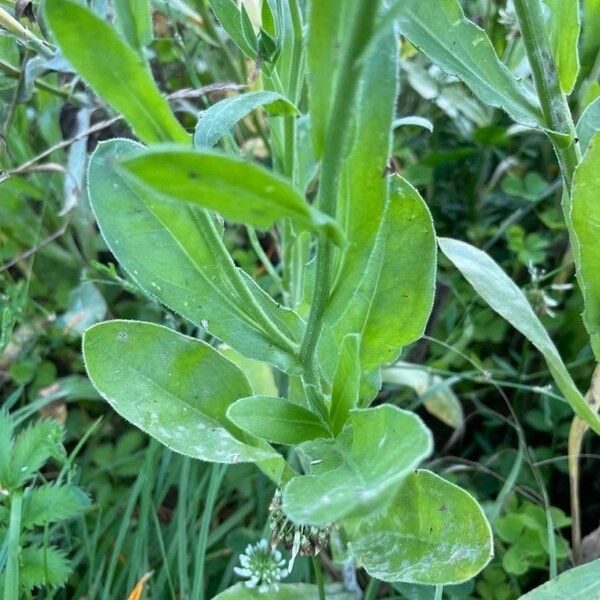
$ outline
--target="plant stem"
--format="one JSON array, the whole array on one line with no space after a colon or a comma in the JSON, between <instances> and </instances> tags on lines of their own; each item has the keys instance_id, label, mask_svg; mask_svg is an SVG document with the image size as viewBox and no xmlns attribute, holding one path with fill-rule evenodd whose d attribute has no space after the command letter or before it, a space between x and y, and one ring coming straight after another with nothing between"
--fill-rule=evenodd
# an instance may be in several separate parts
<instances>
[{"instance_id":1,"label":"plant stem","mask_svg":"<svg viewBox=\"0 0 600 600\"><path fill-rule=\"evenodd\" d=\"M9 526L7 536L7 549L8 549L5 575L4 586L4 600L16 600L19 596L19 563L20 543L22 504L22 491L18 490L11 494Z\"/></svg>"},{"instance_id":2,"label":"plant stem","mask_svg":"<svg viewBox=\"0 0 600 600\"><path fill-rule=\"evenodd\" d=\"M311 556L312 564L316 582L318 588L319 594L319 600L326 600L325 588L323 575L321 565L319 560L317 556Z\"/></svg>"},{"instance_id":3,"label":"plant stem","mask_svg":"<svg viewBox=\"0 0 600 600\"><path fill-rule=\"evenodd\" d=\"M566 96L561 88L556 65L553 58L542 10L541 0L514 0L514 4L527 55L530 63L534 82L539 98L546 125L553 131L576 138L575 127ZM556 153L559 160L566 188L570 192L575 169L581 160L581 154L578 143L574 142L566 148L560 146L557 141L553 140ZM571 201L566 197L565 214Z\"/></svg>"},{"instance_id":4,"label":"plant stem","mask_svg":"<svg viewBox=\"0 0 600 600\"><path fill-rule=\"evenodd\" d=\"M381 582L377 579L371 578L366 589L365 593L364 600L375 600L377 597L380 588Z\"/></svg>"},{"instance_id":5,"label":"plant stem","mask_svg":"<svg viewBox=\"0 0 600 600\"><path fill-rule=\"evenodd\" d=\"M322 157L322 171L318 195L319 208L327 215L335 217L340 175L344 159L344 149L347 136L347 125L353 108L362 69L360 58L372 35L379 7L379 0L362 0L353 17L348 44L340 66L340 75L333 104ZM333 246L321 235L318 240L317 251L315 283L307 327L301 344L300 357L306 373L313 378L315 372L314 357L323 325L323 316L329 299L333 256Z\"/></svg>"},{"instance_id":6,"label":"plant stem","mask_svg":"<svg viewBox=\"0 0 600 600\"><path fill-rule=\"evenodd\" d=\"M445 586L437 585L439 586L435 586L435 589L434 600L442 600L443 594L443 587Z\"/></svg>"}]
</instances>

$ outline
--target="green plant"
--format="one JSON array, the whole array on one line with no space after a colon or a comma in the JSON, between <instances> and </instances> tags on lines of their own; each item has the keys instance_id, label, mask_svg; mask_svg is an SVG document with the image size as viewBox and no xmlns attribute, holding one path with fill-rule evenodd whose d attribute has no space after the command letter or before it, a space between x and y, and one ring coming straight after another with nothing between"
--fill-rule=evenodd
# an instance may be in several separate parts
<instances>
[{"instance_id":1,"label":"green plant","mask_svg":"<svg viewBox=\"0 0 600 600\"><path fill-rule=\"evenodd\" d=\"M313 3L308 13L308 43L304 52L303 15L297 2L262 2L262 26L256 34L245 10L229 0L210 3L228 34L261 74L264 91L244 94L206 111L197 123L193 143L157 90L139 48L85 8L69 0L47 1L46 20L63 54L87 82L128 120L135 134L147 147L122 138L103 143L92 156L88 173L89 198L105 241L124 269L140 288L243 356L268 364L282 374L279 394L268 397L214 345L150 323L117 320L93 326L84 334L83 351L90 380L117 412L173 450L205 461L229 463L254 462L281 488L283 514L298 528L338 528L352 555L374 578L441 585L466 581L486 565L491 555L491 533L481 509L468 493L419 466L431 452L431 435L419 418L390 404L370 407L381 385L380 369L423 333L433 302L437 250L429 210L416 190L399 176L386 176L397 87L397 53L394 33L373 1ZM232 222L245 224L251 237L255 228L269 229L278 242L281 262L265 266L282 285L276 301L235 265L223 241L223 226L212 211ZM240 157L234 145L227 153L212 149L248 111L264 105L270 114L269 142L274 161L270 170ZM304 64L308 72L308 112L298 119L305 92ZM274 445L293 448L294 453L279 452Z\"/></svg>"},{"instance_id":2,"label":"green plant","mask_svg":"<svg viewBox=\"0 0 600 600\"><path fill-rule=\"evenodd\" d=\"M41 477L40 471L50 458L68 467L65 450L62 445L63 428L56 420L40 420L15 435L12 420L6 412L0 411L0 537L3 541L0 547L0 589L5 600L13 600L23 595L31 599L34 588L52 589L63 586L71 571L70 564L63 549L53 543L60 535L57 530L66 520L82 514L90 504L86 494L76 486L62 482L64 472L53 482L37 483Z\"/></svg>"}]
</instances>

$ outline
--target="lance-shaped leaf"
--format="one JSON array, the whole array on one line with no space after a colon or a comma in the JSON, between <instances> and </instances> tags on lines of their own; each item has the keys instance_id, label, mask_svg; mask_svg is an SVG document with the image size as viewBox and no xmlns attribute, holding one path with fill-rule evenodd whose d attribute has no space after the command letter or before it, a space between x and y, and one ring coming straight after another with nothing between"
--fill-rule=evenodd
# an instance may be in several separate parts
<instances>
[{"instance_id":1,"label":"lance-shaped leaf","mask_svg":"<svg viewBox=\"0 0 600 600\"><path fill-rule=\"evenodd\" d=\"M224 99L210 107L200 115L194 134L194 145L198 148L208 148L213 146L242 119L258 107L263 106L268 113L273 116L291 115L298 114L297 108L279 93L268 91L256 91Z\"/></svg>"},{"instance_id":2,"label":"lance-shaped leaf","mask_svg":"<svg viewBox=\"0 0 600 600\"><path fill-rule=\"evenodd\" d=\"M278 219L289 218L301 228L324 233L341 244L342 237L334 221L310 206L298 192L284 179L248 161L218 153L169 146L148 150L123 159L121 163L125 169L149 187L170 198L197 204L205 208L217 211L226 219L266 229L272 226Z\"/></svg>"},{"instance_id":3,"label":"lance-shaped leaf","mask_svg":"<svg viewBox=\"0 0 600 600\"><path fill-rule=\"evenodd\" d=\"M600 98L598 98L588 106L582 115L577 125L577 133L582 153L586 152L589 145L596 132L600 131Z\"/></svg>"},{"instance_id":4,"label":"lance-shaped leaf","mask_svg":"<svg viewBox=\"0 0 600 600\"><path fill-rule=\"evenodd\" d=\"M368 573L384 581L436 585L445 585L461 583L473 577L485 567L493 556L492 532L483 511L473 497L464 490L428 471L419 470L406 478L393 500L386 509L367 518L353 520L345 523L351 540L349 546L351 552Z\"/></svg>"},{"instance_id":5,"label":"lance-shaped leaf","mask_svg":"<svg viewBox=\"0 0 600 600\"><path fill-rule=\"evenodd\" d=\"M239 369L216 350L202 341L185 336L162 326L150 323L117 320L105 322L94 326L85 332L83 342L83 355L90 380L104 399L124 418L172 450L185 455L207 461L226 463L251 462L278 457L277 453L268 447L258 448L245 443L244 434L235 428L226 418L227 408L236 400L251 393L250 385Z\"/></svg>"},{"instance_id":6,"label":"lance-shaped leaf","mask_svg":"<svg viewBox=\"0 0 600 600\"><path fill-rule=\"evenodd\" d=\"M339 521L345 517L359 514L363 515L382 506L391 499L400 483L432 450L432 440L430 432L415 414L401 410L391 405L384 405L365 410L355 409L350 414L349 425L336 440L318 440L302 444L297 450L309 474L295 477L285 487L283 497L283 511L297 523L320 525Z\"/></svg>"},{"instance_id":7,"label":"lance-shaped leaf","mask_svg":"<svg viewBox=\"0 0 600 600\"><path fill-rule=\"evenodd\" d=\"M596 358L600 361L600 204L599 200L600 186L600 133L597 133L591 142L585 156L575 172L571 201L572 209L572 223L574 235L573 246L578 282L583 294L585 305L583 320L591 339Z\"/></svg>"},{"instance_id":8,"label":"lance-shaped leaf","mask_svg":"<svg viewBox=\"0 0 600 600\"><path fill-rule=\"evenodd\" d=\"M347 421L351 410L357 407L359 398L361 375L360 352L360 337L355 334L348 334L344 339L341 345L333 381L331 397L331 421L334 434L337 435L341 432Z\"/></svg>"},{"instance_id":9,"label":"lance-shaped leaf","mask_svg":"<svg viewBox=\"0 0 600 600\"><path fill-rule=\"evenodd\" d=\"M464 242L441 237L438 242L443 252L458 269L490 307L510 323L528 339L541 352L545 359L556 384L574 410L596 433L600 434L600 419L585 401L572 379L550 337L531 307L524 294L494 261L484 252Z\"/></svg>"},{"instance_id":10,"label":"lance-shaped leaf","mask_svg":"<svg viewBox=\"0 0 600 600\"><path fill-rule=\"evenodd\" d=\"M300 583L292 584L279 584L277 590L272 589L265 593L260 593L254 588L249 588L242 583L239 583L234 586L226 590L215 596L213 600L319 600L319 590L317 586L313 585ZM326 598L329 600L356 600L356 593L346 592L341 584L333 584L325 586Z\"/></svg>"},{"instance_id":11,"label":"lance-shaped leaf","mask_svg":"<svg viewBox=\"0 0 600 600\"><path fill-rule=\"evenodd\" d=\"M55 40L64 55L88 84L116 110L126 118L139 138L146 143L174 141L189 144L189 136L175 118L166 101L156 87L149 70L143 59L125 42L121 39L115 29L86 8L71 0L49 0L45 5L46 18Z\"/></svg>"},{"instance_id":12,"label":"lance-shaped leaf","mask_svg":"<svg viewBox=\"0 0 600 600\"><path fill-rule=\"evenodd\" d=\"M557 577L545 583L541 586L521 596L521 600L560 600L564 599L573 600L587 600L600 597L600 559L597 559L593 561L568 570L562 573Z\"/></svg>"},{"instance_id":13,"label":"lance-shaped leaf","mask_svg":"<svg viewBox=\"0 0 600 600\"><path fill-rule=\"evenodd\" d=\"M422 0L396 0L386 18L388 22L396 19L401 33L414 45L446 72L460 78L483 103L505 110L515 121L533 127L539 126L544 122L539 104L535 96L525 84L517 80L498 57L490 40L484 31L466 18L459 0L440 0L433 5Z\"/></svg>"},{"instance_id":14,"label":"lance-shaped leaf","mask_svg":"<svg viewBox=\"0 0 600 600\"><path fill-rule=\"evenodd\" d=\"M91 157L88 176L89 197L102 234L108 246L121 265L143 290L186 318L199 325L203 320L211 333L246 356L274 364L285 371L298 368L294 357L278 346L247 311L248 304L232 281L232 264L221 246L214 248L214 241L219 239L212 223L204 211L190 205L174 203L161 197L146 186L139 185L118 167L117 159L141 150L142 146L128 140L114 140L100 145ZM265 313L290 338L298 340L304 327L299 317L291 311L281 308L248 277L243 279Z\"/></svg>"},{"instance_id":15,"label":"lance-shaped leaf","mask_svg":"<svg viewBox=\"0 0 600 600\"><path fill-rule=\"evenodd\" d=\"M245 55L252 60L256 60L258 56L258 46L256 38L252 30L252 26L248 22L248 16L244 9L240 10L234 0L209 0L209 4L223 28L232 40Z\"/></svg>"},{"instance_id":16,"label":"lance-shaped leaf","mask_svg":"<svg viewBox=\"0 0 600 600\"><path fill-rule=\"evenodd\" d=\"M403 347L417 340L423 335L434 302L437 258L437 251L434 226L428 207L415 188L402 178L393 177L391 196L384 224L383 258L376 290L365 327L362 333L361 357L363 370L367 372L383 364L392 362L400 353Z\"/></svg>"},{"instance_id":17,"label":"lance-shaped leaf","mask_svg":"<svg viewBox=\"0 0 600 600\"><path fill-rule=\"evenodd\" d=\"M321 438L330 438L331 434L325 427L316 414L306 408L286 399L260 396L253 396L239 400L229 407L227 414L228 418L239 428L255 436L274 443L290 445L294 445L311 440Z\"/></svg>"},{"instance_id":18,"label":"lance-shaped leaf","mask_svg":"<svg viewBox=\"0 0 600 600\"><path fill-rule=\"evenodd\" d=\"M117 25L123 36L133 49L140 50L152 42L153 34L150 4L150 0L113 0Z\"/></svg>"},{"instance_id":19,"label":"lance-shaped leaf","mask_svg":"<svg viewBox=\"0 0 600 600\"><path fill-rule=\"evenodd\" d=\"M552 51L558 74L561 87L566 94L571 93L577 80L577 76L579 72L579 57L578 46L580 30L579 0L543 0L550 9L551 13L549 23L550 36Z\"/></svg>"}]
</instances>

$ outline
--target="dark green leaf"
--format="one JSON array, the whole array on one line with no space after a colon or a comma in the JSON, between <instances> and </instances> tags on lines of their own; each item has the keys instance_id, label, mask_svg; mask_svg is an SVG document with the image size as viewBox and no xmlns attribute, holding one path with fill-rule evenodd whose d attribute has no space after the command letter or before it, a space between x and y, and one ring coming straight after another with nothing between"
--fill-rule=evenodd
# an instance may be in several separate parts
<instances>
[{"instance_id":1,"label":"dark green leaf","mask_svg":"<svg viewBox=\"0 0 600 600\"><path fill-rule=\"evenodd\" d=\"M20 583L23 588L30 590L34 588L48 587L53 588L62 587L71 573L71 566L69 561L66 557L64 551L52 546L39 547L37 546L30 546L22 549L20 558L22 566L20 572Z\"/></svg>"},{"instance_id":2,"label":"dark green leaf","mask_svg":"<svg viewBox=\"0 0 600 600\"><path fill-rule=\"evenodd\" d=\"M80 514L91 504L87 495L80 489L71 485L63 485L45 484L26 493L24 497L22 520L21 524L23 528L29 528L71 518Z\"/></svg>"}]
</instances>

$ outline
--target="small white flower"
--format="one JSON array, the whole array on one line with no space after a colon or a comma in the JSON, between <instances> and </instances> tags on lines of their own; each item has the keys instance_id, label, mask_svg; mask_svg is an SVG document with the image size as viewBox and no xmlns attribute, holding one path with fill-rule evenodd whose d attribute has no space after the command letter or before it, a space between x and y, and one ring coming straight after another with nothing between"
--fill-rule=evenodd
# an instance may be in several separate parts
<instances>
[{"instance_id":1,"label":"small white flower","mask_svg":"<svg viewBox=\"0 0 600 600\"><path fill-rule=\"evenodd\" d=\"M279 581L288 575L288 570L285 566L286 562L278 550L271 549L266 539L262 539L254 545L249 544L239 558L241 567L234 567L235 573L239 576L246 579L245 584L248 588L256 588L259 593L264 593L272 589L277 590Z\"/></svg>"}]
</instances>

